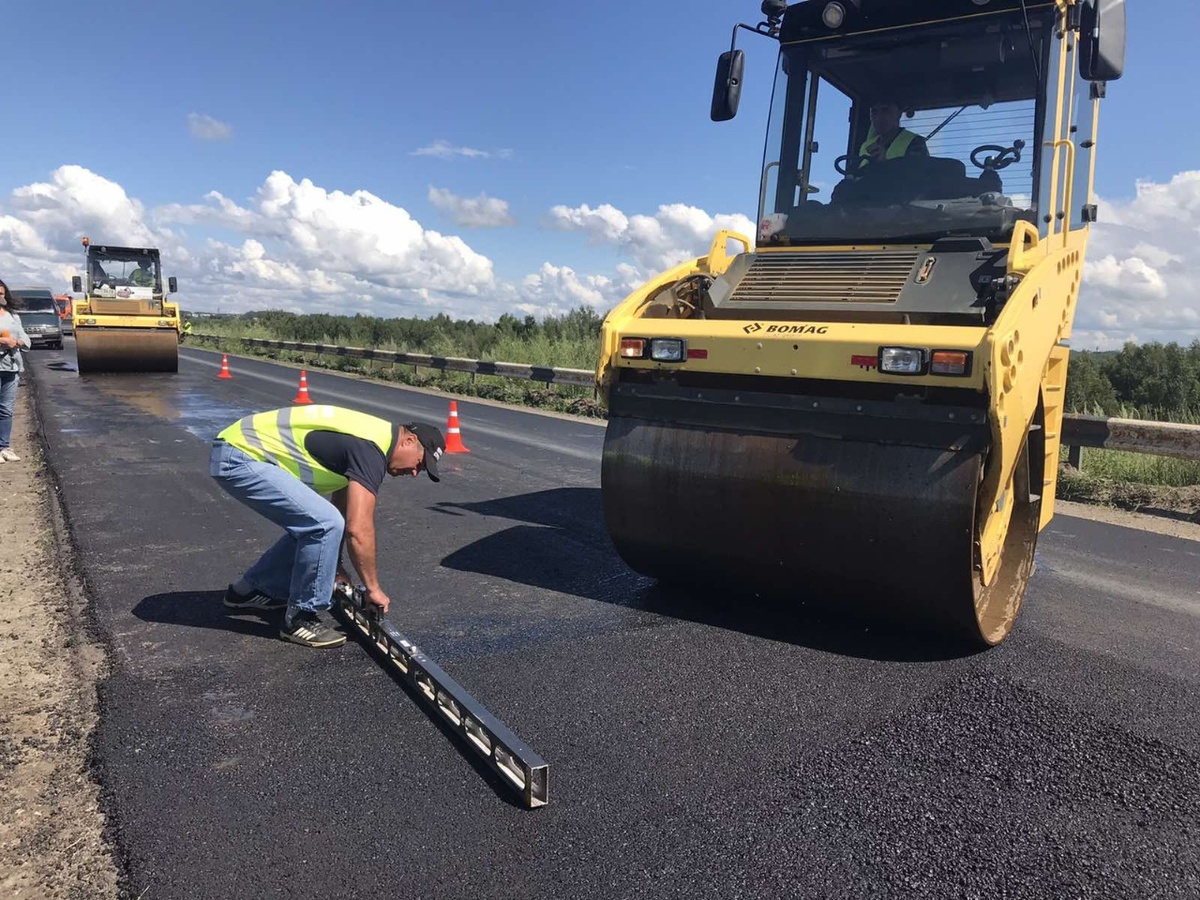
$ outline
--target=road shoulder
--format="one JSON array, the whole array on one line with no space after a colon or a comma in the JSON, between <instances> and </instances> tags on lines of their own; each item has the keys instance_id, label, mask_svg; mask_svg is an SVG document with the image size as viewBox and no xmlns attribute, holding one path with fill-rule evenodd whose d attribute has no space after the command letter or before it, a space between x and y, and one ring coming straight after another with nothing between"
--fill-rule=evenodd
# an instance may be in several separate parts
<instances>
[{"instance_id":1,"label":"road shoulder","mask_svg":"<svg viewBox=\"0 0 1200 900\"><path fill-rule=\"evenodd\" d=\"M1147 514L1129 511L1114 507L1060 500L1055 501L1055 519L1061 516L1078 518L1200 542L1200 524L1173 518L1159 514Z\"/></svg>"},{"instance_id":2,"label":"road shoulder","mask_svg":"<svg viewBox=\"0 0 1200 900\"><path fill-rule=\"evenodd\" d=\"M22 460L0 464L0 478L4 486L6 527L0 538L0 779L6 787L0 793L0 891L5 897L51 899L118 896L118 877L113 855L103 836L105 820L100 808L100 792L89 764L90 746L97 718L96 685L104 670L104 652L86 632L83 595L63 573L61 528L56 528L52 484L37 437L30 385L21 385L11 444Z\"/></svg>"}]
</instances>

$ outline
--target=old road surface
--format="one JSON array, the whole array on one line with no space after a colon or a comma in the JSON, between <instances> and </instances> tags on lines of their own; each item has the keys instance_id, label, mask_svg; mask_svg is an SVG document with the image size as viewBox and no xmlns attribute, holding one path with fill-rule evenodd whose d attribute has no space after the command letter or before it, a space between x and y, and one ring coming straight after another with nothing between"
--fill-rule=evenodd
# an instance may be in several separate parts
<instances>
[{"instance_id":1,"label":"old road surface","mask_svg":"<svg viewBox=\"0 0 1200 900\"><path fill-rule=\"evenodd\" d=\"M768 609L749 600L672 595L628 571L610 546L600 514L599 463L603 431L595 424L461 400L459 407L468 454L447 457L441 485L423 478L390 480L380 495L380 568L398 626L551 764L548 807L524 810L356 643L318 652L280 641L275 621L225 614L221 592L275 535L270 526L220 492L206 473L210 437L237 416L291 403L298 370L234 357L231 380L216 379L220 356L185 348L178 375L78 376L69 350L32 356L37 405L99 631L111 649L112 672L101 688L96 764L129 895L153 900L264 897L563 898L1200 897L1200 542L1060 515L1043 536L1027 607L1014 635L1000 647L969 656L797 607ZM383 415L446 422L448 398L310 371L312 398ZM725 525L716 509L711 520L692 523L700 540L720 543Z\"/></svg>"}]
</instances>

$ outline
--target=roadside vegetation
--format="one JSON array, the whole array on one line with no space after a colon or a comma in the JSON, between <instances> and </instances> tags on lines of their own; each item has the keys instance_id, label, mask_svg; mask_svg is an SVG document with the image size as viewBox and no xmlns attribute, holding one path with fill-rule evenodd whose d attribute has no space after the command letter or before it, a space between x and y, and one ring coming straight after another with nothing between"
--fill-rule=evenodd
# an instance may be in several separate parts
<instances>
[{"instance_id":1,"label":"roadside vegetation","mask_svg":"<svg viewBox=\"0 0 1200 900\"><path fill-rule=\"evenodd\" d=\"M1175 343L1128 344L1119 351L1101 352L1073 351L1068 372L1067 411L1087 415L1200 425L1200 340L1186 347ZM1200 482L1200 463L1117 451L1084 449L1081 470L1066 469L1060 481L1059 495L1067 499L1100 500L1131 508L1153 505L1162 498L1135 495L1126 485L1147 485L1195 493Z\"/></svg>"},{"instance_id":2,"label":"roadside vegetation","mask_svg":"<svg viewBox=\"0 0 1200 900\"><path fill-rule=\"evenodd\" d=\"M335 356L245 348L239 341L251 338L321 344L550 367L594 370L597 364L601 318L593 309L582 307L563 316L535 320L531 315L520 319L507 313L495 323L454 320L443 314L427 319L396 318L386 319L367 316L300 315L275 311L257 312L234 316L208 316L194 319L194 339L226 351L265 356L310 367L362 373L377 379L598 418L605 415L593 388L547 384L516 379L405 366Z\"/></svg>"},{"instance_id":3,"label":"roadside vegetation","mask_svg":"<svg viewBox=\"0 0 1200 900\"><path fill-rule=\"evenodd\" d=\"M605 414L592 389L389 364L325 355L253 350L241 346L240 339L255 338L364 348L560 368L595 369L602 316L583 306L563 316L540 319L505 314L495 323L455 320L443 314L426 319L296 314L276 311L196 318L196 337L219 349L270 356L304 366L360 373L399 383L602 418ZM1067 411L1087 415L1200 424L1200 343L1129 345L1116 352L1072 352L1068 380ZM1086 449L1081 472L1064 466L1060 497L1084 499L1113 492L1111 485L1119 483L1185 488L1200 485L1200 463L1114 451Z\"/></svg>"}]
</instances>

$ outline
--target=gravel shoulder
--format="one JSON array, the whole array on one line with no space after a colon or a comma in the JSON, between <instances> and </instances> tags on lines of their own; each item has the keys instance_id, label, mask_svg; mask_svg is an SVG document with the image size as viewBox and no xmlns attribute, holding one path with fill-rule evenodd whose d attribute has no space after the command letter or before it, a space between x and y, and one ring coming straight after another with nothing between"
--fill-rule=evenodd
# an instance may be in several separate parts
<instances>
[{"instance_id":1,"label":"gravel shoulder","mask_svg":"<svg viewBox=\"0 0 1200 900\"><path fill-rule=\"evenodd\" d=\"M97 716L96 687L105 669L104 652L86 632L83 595L65 574L70 568L51 503L53 488L38 442L31 393L25 384L19 391L11 446L23 459L0 464L0 482L3 486L6 526L0 536L0 784L0 896L60 900L118 896L118 875L112 851L105 839L99 789L90 768L90 743Z\"/></svg>"}]
</instances>

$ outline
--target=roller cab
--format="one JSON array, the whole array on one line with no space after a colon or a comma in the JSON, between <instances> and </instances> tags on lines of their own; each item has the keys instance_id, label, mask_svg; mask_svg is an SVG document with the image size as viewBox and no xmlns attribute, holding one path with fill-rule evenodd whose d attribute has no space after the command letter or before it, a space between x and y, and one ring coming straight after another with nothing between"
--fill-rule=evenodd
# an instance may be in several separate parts
<instances>
[{"instance_id":1,"label":"roller cab","mask_svg":"<svg viewBox=\"0 0 1200 900\"><path fill-rule=\"evenodd\" d=\"M1068 350L1089 225L1097 215L1091 199L1098 112L1106 81L1121 75L1125 15L1122 5L963 0L767 3L765 23L739 27L780 42L755 236L719 232L707 254L657 276L613 309L603 325L597 380L609 412L602 467L603 510L613 543L631 568L667 582L711 585L726 582L781 597L819 597L980 644L996 644L1013 628L1031 575L1038 532L1052 517ZM735 45L719 62L712 107L715 121L733 117L742 90L743 58Z\"/></svg>"},{"instance_id":2,"label":"roller cab","mask_svg":"<svg viewBox=\"0 0 1200 900\"><path fill-rule=\"evenodd\" d=\"M164 292L159 249L96 245L84 237L83 242L86 252L86 276L73 278L73 290L86 296L74 303L72 313L79 372L176 372L178 368L178 347L181 330L179 306L166 300L177 288L176 278L169 278Z\"/></svg>"}]
</instances>

